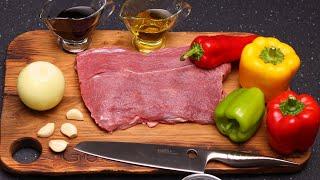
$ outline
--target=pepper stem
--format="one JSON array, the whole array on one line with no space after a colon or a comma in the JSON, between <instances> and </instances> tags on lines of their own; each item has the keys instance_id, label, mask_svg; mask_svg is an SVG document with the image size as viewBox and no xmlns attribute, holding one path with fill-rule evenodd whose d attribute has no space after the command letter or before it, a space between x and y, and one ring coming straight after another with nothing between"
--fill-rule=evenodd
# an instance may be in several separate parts
<instances>
[{"instance_id":1,"label":"pepper stem","mask_svg":"<svg viewBox=\"0 0 320 180\"><path fill-rule=\"evenodd\" d=\"M274 65L276 65L280 63L284 60L284 55L281 50L280 48L277 48L273 46L271 47L265 47L261 52L259 57L266 63L270 63Z\"/></svg>"},{"instance_id":2,"label":"pepper stem","mask_svg":"<svg viewBox=\"0 0 320 180\"><path fill-rule=\"evenodd\" d=\"M275 56L276 58L276 50L278 50L274 47L271 47L269 51L269 55L274 58Z\"/></svg>"},{"instance_id":3,"label":"pepper stem","mask_svg":"<svg viewBox=\"0 0 320 180\"><path fill-rule=\"evenodd\" d=\"M287 115L296 115L300 113L303 109L304 108L304 104L296 99L296 97L295 97L291 95L290 95L286 101L281 103L280 105L280 109L282 113L282 114Z\"/></svg>"},{"instance_id":4,"label":"pepper stem","mask_svg":"<svg viewBox=\"0 0 320 180\"><path fill-rule=\"evenodd\" d=\"M183 61L189 58L189 57L193 57L195 60L199 61L200 59L203 55L203 53L204 53L202 48L200 44L196 43L189 49L189 50L180 57L180 61Z\"/></svg>"},{"instance_id":5,"label":"pepper stem","mask_svg":"<svg viewBox=\"0 0 320 180\"><path fill-rule=\"evenodd\" d=\"M289 96L288 99L288 104L291 108L292 107L296 106L297 102L296 98L293 96Z\"/></svg>"}]
</instances>

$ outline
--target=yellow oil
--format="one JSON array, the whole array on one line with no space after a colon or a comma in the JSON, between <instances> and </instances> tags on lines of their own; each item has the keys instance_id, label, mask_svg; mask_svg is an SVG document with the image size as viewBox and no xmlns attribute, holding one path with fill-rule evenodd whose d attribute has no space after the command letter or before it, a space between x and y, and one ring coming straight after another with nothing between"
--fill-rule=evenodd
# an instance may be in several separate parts
<instances>
[{"instance_id":1,"label":"yellow oil","mask_svg":"<svg viewBox=\"0 0 320 180\"><path fill-rule=\"evenodd\" d=\"M176 18L171 16L173 15L169 11L162 9L148 9L137 14L135 17L128 20L129 22L127 23L130 30L134 36L133 43L138 50L142 52L149 52L160 48L165 45L165 35L167 31L171 29L175 22Z\"/></svg>"}]
</instances>

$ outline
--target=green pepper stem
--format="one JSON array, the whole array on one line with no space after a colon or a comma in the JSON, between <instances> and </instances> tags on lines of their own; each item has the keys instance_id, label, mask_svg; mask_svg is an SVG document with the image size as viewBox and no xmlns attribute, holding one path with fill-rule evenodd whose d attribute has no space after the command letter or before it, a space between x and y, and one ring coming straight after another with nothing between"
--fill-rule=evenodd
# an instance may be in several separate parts
<instances>
[{"instance_id":1,"label":"green pepper stem","mask_svg":"<svg viewBox=\"0 0 320 180\"><path fill-rule=\"evenodd\" d=\"M288 105L292 107L294 107L297 103L297 101L295 97L293 96L289 96L288 99Z\"/></svg>"},{"instance_id":2,"label":"green pepper stem","mask_svg":"<svg viewBox=\"0 0 320 180\"><path fill-rule=\"evenodd\" d=\"M304 108L304 104L296 99L296 97L290 95L286 101L281 103L280 105L280 109L282 113L282 114L287 115L296 115L300 113Z\"/></svg>"},{"instance_id":3,"label":"green pepper stem","mask_svg":"<svg viewBox=\"0 0 320 180\"><path fill-rule=\"evenodd\" d=\"M274 47L271 47L269 53L269 55L273 58L277 57L276 56L276 50L278 50Z\"/></svg>"},{"instance_id":4,"label":"green pepper stem","mask_svg":"<svg viewBox=\"0 0 320 180\"><path fill-rule=\"evenodd\" d=\"M183 61L189 58L190 57L194 57L195 59L195 60L199 61L200 59L203 55L203 50L201 46L202 45L195 43L197 44L195 44L185 53L180 57L180 61Z\"/></svg>"},{"instance_id":5,"label":"green pepper stem","mask_svg":"<svg viewBox=\"0 0 320 180\"><path fill-rule=\"evenodd\" d=\"M194 48L192 48L189 50L181 56L180 60L183 61L187 59L195 54L196 54L197 50Z\"/></svg>"},{"instance_id":6,"label":"green pepper stem","mask_svg":"<svg viewBox=\"0 0 320 180\"><path fill-rule=\"evenodd\" d=\"M281 50L280 48L277 48L273 46L271 47L265 47L261 52L259 57L266 63L270 63L274 65L276 65L280 63L284 60L284 55Z\"/></svg>"}]
</instances>

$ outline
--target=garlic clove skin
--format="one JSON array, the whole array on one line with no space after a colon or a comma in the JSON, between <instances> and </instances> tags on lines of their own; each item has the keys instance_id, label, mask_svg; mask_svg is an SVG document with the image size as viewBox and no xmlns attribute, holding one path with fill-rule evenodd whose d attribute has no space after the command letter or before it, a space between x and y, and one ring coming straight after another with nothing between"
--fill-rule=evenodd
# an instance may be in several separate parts
<instances>
[{"instance_id":1,"label":"garlic clove skin","mask_svg":"<svg viewBox=\"0 0 320 180\"><path fill-rule=\"evenodd\" d=\"M54 132L55 124L53 123L47 123L47 124L38 130L37 135L38 137L42 138L46 138L51 136Z\"/></svg>"},{"instance_id":2,"label":"garlic clove skin","mask_svg":"<svg viewBox=\"0 0 320 180\"><path fill-rule=\"evenodd\" d=\"M77 137L77 130L76 126L70 123L66 123L62 124L62 125L60 129L61 133L65 135L70 138L74 138Z\"/></svg>"},{"instance_id":3,"label":"garlic clove skin","mask_svg":"<svg viewBox=\"0 0 320 180\"><path fill-rule=\"evenodd\" d=\"M80 121L84 120L84 118L82 113L79 109L73 108L75 109L70 109L66 114L67 119L72 120L76 120Z\"/></svg>"},{"instance_id":4,"label":"garlic clove skin","mask_svg":"<svg viewBox=\"0 0 320 180\"><path fill-rule=\"evenodd\" d=\"M49 143L49 148L53 151L57 153L59 153L65 151L66 147L67 149L68 142L67 142L64 140L50 140Z\"/></svg>"}]
</instances>

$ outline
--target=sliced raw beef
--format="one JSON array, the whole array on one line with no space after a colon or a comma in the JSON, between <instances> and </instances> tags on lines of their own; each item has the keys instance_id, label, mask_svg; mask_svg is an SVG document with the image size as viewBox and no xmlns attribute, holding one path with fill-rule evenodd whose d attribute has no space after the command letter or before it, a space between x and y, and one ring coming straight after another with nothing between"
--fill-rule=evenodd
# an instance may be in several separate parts
<instances>
[{"instance_id":1,"label":"sliced raw beef","mask_svg":"<svg viewBox=\"0 0 320 180\"><path fill-rule=\"evenodd\" d=\"M141 123L146 124L151 127L155 126L160 123L172 124L182 122L193 122L203 124L208 124L213 123L212 116L212 111L223 96L222 80L230 72L231 68L230 64L225 64L218 67L213 70L203 70L196 67L188 61L183 62L179 61L180 55L187 50L188 47L181 48L168 48L146 55L141 54L137 52L116 48L106 48L94 49L78 54L76 61L82 97L94 120L100 127L110 132L119 129L125 129Z\"/></svg>"}]
</instances>

